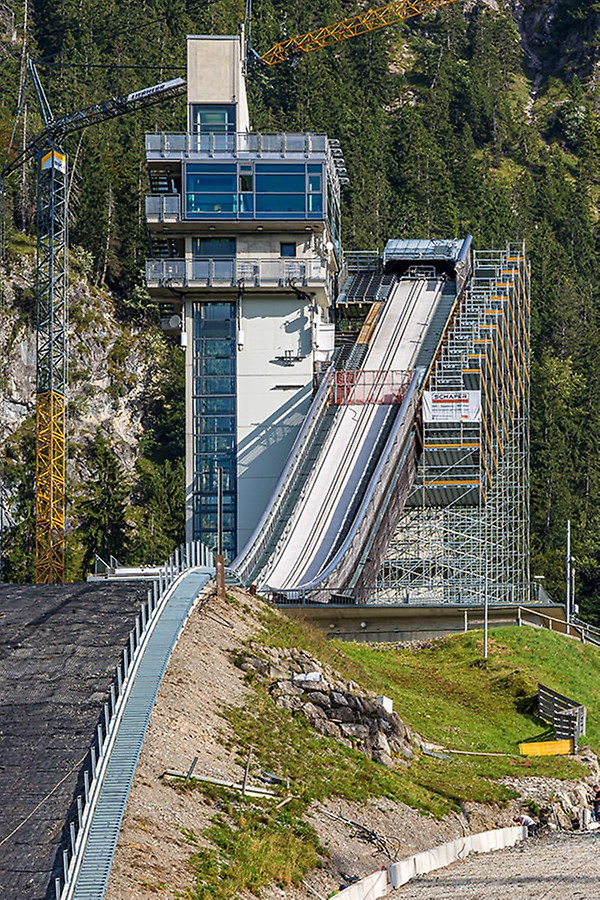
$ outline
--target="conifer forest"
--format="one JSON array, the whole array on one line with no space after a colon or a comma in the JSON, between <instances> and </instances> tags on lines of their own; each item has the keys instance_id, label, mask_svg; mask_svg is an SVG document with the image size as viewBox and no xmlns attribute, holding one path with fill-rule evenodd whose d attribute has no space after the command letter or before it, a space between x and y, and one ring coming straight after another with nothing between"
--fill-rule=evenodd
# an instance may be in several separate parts
<instances>
[{"instance_id":1,"label":"conifer forest","mask_svg":"<svg viewBox=\"0 0 600 900\"><path fill-rule=\"evenodd\" d=\"M252 66L249 76L250 115L256 131L322 131L341 142L350 178L343 194L343 245L347 250L381 249L390 237L460 237L471 232L476 248L502 247L509 241L525 241L532 271L531 572L545 575L545 587L556 600L564 598L565 524L572 520L577 602L590 621L600 622L600 6L593 0L463 0L436 11L303 57L294 65ZM144 132L184 130L185 100L177 99L70 135L70 318L74 334L70 398L69 579L85 577L96 553L138 563L159 562L183 539L184 354L161 333L157 312L145 292L143 268L148 249L143 204L148 188L144 157ZM186 34L236 34L245 15L242 0L4 0L0 4L0 140L3 156L10 142L26 55L35 58L52 110L65 112L185 74ZM4 320L0 367L0 409L10 397L10 340L33 323L33 285L27 267L35 253L35 172L32 164L7 181L3 217L0 314ZM2 420L0 476L7 517L3 533L2 578L6 581L32 581L34 412L26 403L18 417ZM252 12L252 43L261 53L277 41L362 11L356 2L255 0ZM112 333L108 357L113 398L122 398L144 381L135 398L138 428L132 439L93 421L89 366L78 357L76 335ZM15 134L17 146L43 129L38 107L32 94Z\"/></svg>"}]
</instances>

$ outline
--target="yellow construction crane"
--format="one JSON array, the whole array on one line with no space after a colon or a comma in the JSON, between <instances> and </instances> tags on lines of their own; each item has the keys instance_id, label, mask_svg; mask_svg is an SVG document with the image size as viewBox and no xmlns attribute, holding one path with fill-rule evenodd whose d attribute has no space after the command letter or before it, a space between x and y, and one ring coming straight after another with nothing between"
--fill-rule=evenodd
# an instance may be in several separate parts
<instances>
[{"instance_id":1,"label":"yellow construction crane","mask_svg":"<svg viewBox=\"0 0 600 900\"><path fill-rule=\"evenodd\" d=\"M65 579L66 463L68 327L67 292L67 156L63 146L67 135L93 125L180 95L186 88L185 80L178 78L124 95L119 95L60 117L54 117L35 65L30 59L27 72L34 86L44 123L44 130L18 154L13 154L10 146L3 166L0 170L0 195L3 191L3 180L33 157L37 162L36 351L36 583L62 583ZM25 94L22 88L19 112Z\"/></svg>"},{"instance_id":2,"label":"yellow construction crane","mask_svg":"<svg viewBox=\"0 0 600 900\"><path fill-rule=\"evenodd\" d=\"M296 37L291 38L276 44L260 57L260 60L268 65L272 65L293 59L302 54L308 53L372 31L380 29L431 10L457 2L457 0L394 0L396 1L367 11Z\"/></svg>"}]
</instances>

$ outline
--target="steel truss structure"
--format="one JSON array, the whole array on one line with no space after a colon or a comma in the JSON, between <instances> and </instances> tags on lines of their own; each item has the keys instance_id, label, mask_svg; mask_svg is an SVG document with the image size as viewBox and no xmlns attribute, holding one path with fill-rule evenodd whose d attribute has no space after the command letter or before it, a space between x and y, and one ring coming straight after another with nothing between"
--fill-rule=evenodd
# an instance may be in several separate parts
<instances>
[{"instance_id":1,"label":"steel truss structure","mask_svg":"<svg viewBox=\"0 0 600 900\"><path fill-rule=\"evenodd\" d=\"M377 581L374 602L477 604L505 602L522 603L530 601L529 546L529 371L530 275L524 245L509 245L506 250L474 252L472 280L457 305L423 391L422 451L418 473Z\"/></svg>"},{"instance_id":2,"label":"steel truss structure","mask_svg":"<svg viewBox=\"0 0 600 900\"><path fill-rule=\"evenodd\" d=\"M303 54L327 47L360 35L380 29L407 19L452 3L457 0L394 0L394 2L375 8L304 34L279 42L258 58L268 66L291 60Z\"/></svg>"},{"instance_id":3,"label":"steel truss structure","mask_svg":"<svg viewBox=\"0 0 600 900\"><path fill-rule=\"evenodd\" d=\"M36 583L55 583L64 581L66 489L66 396L67 374L67 220L66 212L67 162L64 152L50 148L39 156L37 217L37 266L36 289L37 332L36 434Z\"/></svg>"}]
</instances>

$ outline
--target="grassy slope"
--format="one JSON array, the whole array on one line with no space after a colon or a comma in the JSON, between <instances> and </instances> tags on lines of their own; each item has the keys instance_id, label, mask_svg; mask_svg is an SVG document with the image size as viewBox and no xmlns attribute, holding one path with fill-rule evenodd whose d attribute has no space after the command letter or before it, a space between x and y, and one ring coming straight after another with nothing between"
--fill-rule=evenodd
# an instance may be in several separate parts
<instances>
[{"instance_id":1,"label":"grassy slope","mask_svg":"<svg viewBox=\"0 0 600 900\"><path fill-rule=\"evenodd\" d=\"M303 717L276 708L262 681L250 678L252 704L223 711L235 734L232 743L243 763L251 746L256 764L289 777L295 800L280 810L228 796L225 792L192 781L179 789L203 791L218 811L206 835L213 847L201 849L193 832L187 838L196 851L189 863L197 879L184 896L194 900L234 898L242 890L256 891L275 880L282 886L299 881L316 862L320 850L316 833L302 820L310 802L336 796L358 801L384 796L401 801L437 818L460 808L463 800L504 805L516 793L494 780L506 774L582 778L588 769L578 761L562 758L518 759L517 742L548 735L548 730L533 714L538 679L588 706L589 740L594 749L600 745L595 686L600 666L600 651L540 630L508 628L492 631L489 660L482 664L482 632L454 636L417 650L370 647L364 644L329 642L302 621L288 619L265 607L257 640L266 645L305 649L366 689L391 696L401 717L425 738L455 749L502 752L506 757L454 756L443 760L419 754L408 766L401 765L390 771L366 759L361 753L316 734ZM246 861L242 868L234 864L241 853ZM281 866L282 853L289 863L284 873Z\"/></svg>"},{"instance_id":2,"label":"grassy slope","mask_svg":"<svg viewBox=\"0 0 600 900\"><path fill-rule=\"evenodd\" d=\"M363 669L369 681L394 699L396 708L411 726L425 737L454 749L516 753L519 741L547 738L549 731L534 714L538 680L588 707L588 742L597 753L600 746L600 723L596 714L598 703L597 685L600 673L600 650L542 630L527 628L500 628L491 632L488 662L482 662L482 633L478 632L454 636L419 650L374 650L360 644L349 644L342 648L342 653Z\"/></svg>"}]
</instances>

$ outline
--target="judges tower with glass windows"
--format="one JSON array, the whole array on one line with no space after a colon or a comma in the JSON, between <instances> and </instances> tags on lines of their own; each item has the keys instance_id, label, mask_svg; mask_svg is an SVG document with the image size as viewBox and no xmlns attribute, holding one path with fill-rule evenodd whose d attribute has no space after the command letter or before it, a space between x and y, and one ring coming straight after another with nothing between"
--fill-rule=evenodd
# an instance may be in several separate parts
<instances>
[{"instance_id":1,"label":"judges tower with glass windows","mask_svg":"<svg viewBox=\"0 0 600 900\"><path fill-rule=\"evenodd\" d=\"M340 229L340 172L345 176L339 145L322 134L262 134L250 131L244 76L244 46L240 37L188 37L188 131L183 134L147 134L146 151L152 194L146 198L146 216L152 237L153 257L145 264L149 292L161 305L162 325L180 338L186 354L186 495L187 537L215 547L220 520L224 555L231 561L252 534L275 487L310 404L315 376L333 355L334 327L330 316L341 260ZM218 470L222 478L222 510L218 512Z\"/></svg>"}]
</instances>

